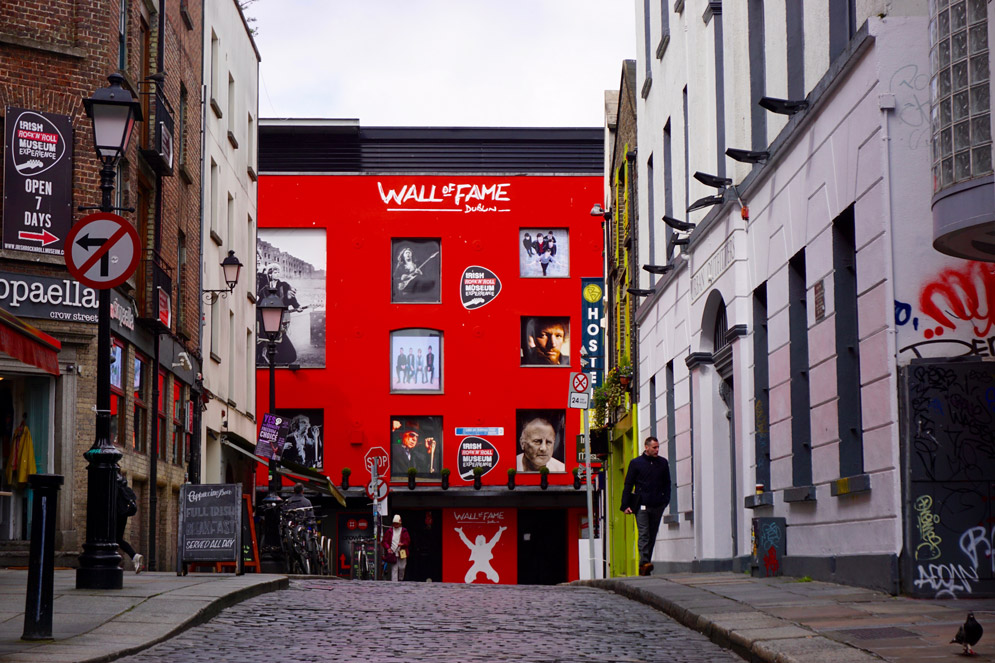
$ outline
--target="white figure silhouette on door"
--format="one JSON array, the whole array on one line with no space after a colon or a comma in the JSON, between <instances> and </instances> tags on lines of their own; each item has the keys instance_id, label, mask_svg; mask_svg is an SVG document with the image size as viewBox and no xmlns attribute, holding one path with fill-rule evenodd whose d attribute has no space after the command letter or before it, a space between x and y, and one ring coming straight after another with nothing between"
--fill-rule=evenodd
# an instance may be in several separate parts
<instances>
[{"instance_id":1,"label":"white figure silhouette on door","mask_svg":"<svg viewBox=\"0 0 995 663\"><path fill-rule=\"evenodd\" d=\"M478 573L484 573L486 577L494 583L498 583L500 579L498 574L490 564L493 557L493 549L506 527L501 526L491 540L487 541L483 535L477 535L473 543L464 534L462 528L455 528L464 544L471 550L469 558L473 563L465 575L464 582L469 584L474 582Z\"/></svg>"}]
</instances>

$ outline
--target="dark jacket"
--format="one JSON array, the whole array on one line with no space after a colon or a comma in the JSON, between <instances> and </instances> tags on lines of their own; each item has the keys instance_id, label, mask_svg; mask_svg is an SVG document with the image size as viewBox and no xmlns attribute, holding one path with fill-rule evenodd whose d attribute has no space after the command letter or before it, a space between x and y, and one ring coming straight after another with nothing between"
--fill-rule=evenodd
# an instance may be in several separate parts
<instances>
[{"instance_id":1,"label":"dark jacket","mask_svg":"<svg viewBox=\"0 0 995 663\"><path fill-rule=\"evenodd\" d=\"M668 461L661 457L651 457L644 453L630 461L625 479L620 510L631 508L635 513L642 504L648 507L665 507L670 503L671 480Z\"/></svg>"}]
</instances>

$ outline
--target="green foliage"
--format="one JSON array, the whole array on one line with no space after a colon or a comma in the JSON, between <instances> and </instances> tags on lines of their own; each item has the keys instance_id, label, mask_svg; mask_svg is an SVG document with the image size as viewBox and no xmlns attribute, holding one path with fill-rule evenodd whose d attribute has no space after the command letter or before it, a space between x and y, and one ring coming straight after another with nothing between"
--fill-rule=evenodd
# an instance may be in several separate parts
<instances>
[{"instance_id":1,"label":"green foliage","mask_svg":"<svg viewBox=\"0 0 995 663\"><path fill-rule=\"evenodd\" d=\"M408 476L410 477L414 477L416 476L418 471L417 468L413 467L409 467L407 471Z\"/></svg>"},{"instance_id":2,"label":"green foliage","mask_svg":"<svg viewBox=\"0 0 995 663\"><path fill-rule=\"evenodd\" d=\"M806 575L795 579L794 582L805 583L809 582L813 582L813 579L809 576Z\"/></svg>"},{"instance_id":3,"label":"green foliage","mask_svg":"<svg viewBox=\"0 0 995 663\"><path fill-rule=\"evenodd\" d=\"M542 475L548 475L549 473L549 468L545 466L543 466L539 468L539 474Z\"/></svg>"},{"instance_id":4,"label":"green foliage","mask_svg":"<svg viewBox=\"0 0 995 663\"><path fill-rule=\"evenodd\" d=\"M478 477L482 475L485 471L485 468L481 467L474 467L472 471L473 471L474 476Z\"/></svg>"},{"instance_id":5,"label":"green foliage","mask_svg":"<svg viewBox=\"0 0 995 663\"><path fill-rule=\"evenodd\" d=\"M508 468L507 473L509 477L514 477L517 473L517 469L513 467L512 468Z\"/></svg>"},{"instance_id":6,"label":"green foliage","mask_svg":"<svg viewBox=\"0 0 995 663\"><path fill-rule=\"evenodd\" d=\"M351 475L351 469L348 467L343 467L341 471L342 476L347 476Z\"/></svg>"},{"instance_id":7,"label":"green foliage","mask_svg":"<svg viewBox=\"0 0 995 663\"><path fill-rule=\"evenodd\" d=\"M442 476L447 477L450 475L451 471L449 468L442 468L441 473Z\"/></svg>"}]
</instances>

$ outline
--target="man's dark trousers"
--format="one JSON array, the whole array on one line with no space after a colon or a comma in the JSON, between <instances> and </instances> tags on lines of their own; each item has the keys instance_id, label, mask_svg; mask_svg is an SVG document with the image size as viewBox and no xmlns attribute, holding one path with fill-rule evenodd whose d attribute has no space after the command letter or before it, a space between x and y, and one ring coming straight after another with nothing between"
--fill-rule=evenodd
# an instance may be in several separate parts
<instances>
[{"instance_id":1,"label":"man's dark trousers","mask_svg":"<svg viewBox=\"0 0 995 663\"><path fill-rule=\"evenodd\" d=\"M652 560L652 553L663 514L667 506L641 508L635 513L638 532L638 548L640 560L640 565L649 564Z\"/></svg>"}]
</instances>

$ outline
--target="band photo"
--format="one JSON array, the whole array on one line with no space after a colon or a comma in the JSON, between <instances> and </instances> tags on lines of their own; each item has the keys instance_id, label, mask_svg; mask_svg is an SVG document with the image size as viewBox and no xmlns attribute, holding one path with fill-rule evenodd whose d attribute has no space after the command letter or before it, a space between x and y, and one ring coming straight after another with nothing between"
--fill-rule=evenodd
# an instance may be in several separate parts
<instances>
[{"instance_id":1,"label":"band photo","mask_svg":"<svg viewBox=\"0 0 995 663\"><path fill-rule=\"evenodd\" d=\"M270 295L278 296L287 310L284 315L283 330L275 349L274 365L285 367L294 365L304 368L321 368L325 367L326 233L325 229L293 229L259 228L257 238L257 279L256 290L257 302ZM269 343L265 335L259 332L257 340L257 368L267 367Z\"/></svg>"},{"instance_id":2,"label":"band photo","mask_svg":"<svg viewBox=\"0 0 995 663\"><path fill-rule=\"evenodd\" d=\"M436 330L426 329L405 329L391 332L390 351L390 370L391 392L416 393L442 393L442 333Z\"/></svg>"},{"instance_id":3,"label":"band photo","mask_svg":"<svg viewBox=\"0 0 995 663\"><path fill-rule=\"evenodd\" d=\"M391 238L392 269L391 284L391 303L441 303L441 240L437 238Z\"/></svg>"},{"instance_id":4,"label":"band photo","mask_svg":"<svg viewBox=\"0 0 995 663\"><path fill-rule=\"evenodd\" d=\"M570 366L570 319L565 316L523 316L521 320L521 331L520 348L521 366Z\"/></svg>"},{"instance_id":5,"label":"band photo","mask_svg":"<svg viewBox=\"0 0 995 663\"><path fill-rule=\"evenodd\" d=\"M443 431L441 416L418 416L404 415L391 417L391 480L407 480L409 468L416 468L416 479L441 479Z\"/></svg>"},{"instance_id":6,"label":"band photo","mask_svg":"<svg viewBox=\"0 0 995 663\"><path fill-rule=\"evenodd\" d=\"M323 409L278 409L276 414L289 422L281 460L294 462L309 468L323 469L323 435L324 413Z\"/></svg>"},{"instance_id":7,"label":"band photo","mask_svg":"<svg viewBox=\"0 0 995 663\"><path fill-rule=\"evenodd\" d=\"M569 277L569 234L567 228L538 229L520 228L519 233L518 246L520 262L520 277L527 278Z\"/></svg>"},{"instance_id":8,"label":"band photo","mask_svg":"<svg viewBox=\"0 0 995 663\"><path fill-rule=\"evenodd\" d=\"M565 409L525 409L516 411L516 438L518 442L516 461L516 469L520 472L537 472L544 466L551 472L565 472Z\"/></svg>"}]
</instances>

